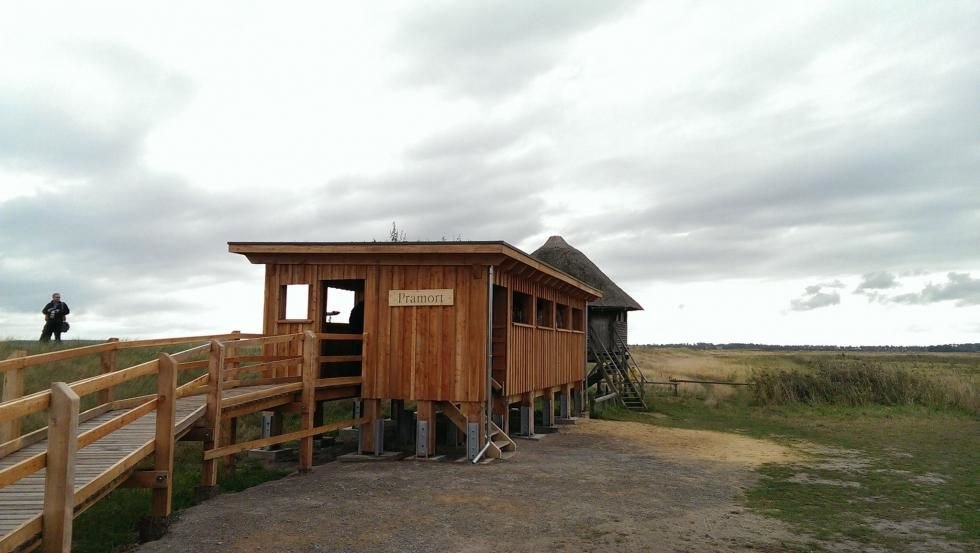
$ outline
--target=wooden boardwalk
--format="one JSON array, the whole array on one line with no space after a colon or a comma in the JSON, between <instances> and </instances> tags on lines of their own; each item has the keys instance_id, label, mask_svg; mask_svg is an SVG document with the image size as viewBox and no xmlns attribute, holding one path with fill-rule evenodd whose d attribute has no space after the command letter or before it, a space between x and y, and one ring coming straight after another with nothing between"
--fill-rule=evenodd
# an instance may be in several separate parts
<instances>
[{"instance_id":1,"label":"wooden boardwalk","mask_svg":"<svg viewBox=\"0 0 980 553\"><path fill-rule=\"evenodd\" d=\"M119 485L140 461L153 453L157 412L151 411L130 424L77 451L74 483L76 495L94 498L76 506L76 514ZM44 501L46 471L42 469L0 490L0 544L15 546L32 541L40 534ZM206 412L206 395L197 395L176 400L175 434L182 437ZM47 451L47 440L42 440L0 459L0 471ZM120 409L106 412L79 425L80 433L97 427L133 409ZM270 388L270 386L237 387L224 393L225 399ZM8 540L15 532L20 534L19 539Z\"/></svg>"}]
</instances>

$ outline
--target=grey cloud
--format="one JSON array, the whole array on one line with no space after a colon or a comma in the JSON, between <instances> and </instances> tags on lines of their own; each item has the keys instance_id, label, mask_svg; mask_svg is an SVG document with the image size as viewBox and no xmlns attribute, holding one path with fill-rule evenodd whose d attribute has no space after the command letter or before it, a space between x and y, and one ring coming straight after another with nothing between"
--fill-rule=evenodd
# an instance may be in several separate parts
<instances>
[{"instance_id":1,"label":"grey cloud","mask_svg":"<svg viewBox=\"0 0 980 553\"><path fill-rule=\"evenodd\" d=\"M919 305L935 303L945 301L955 301L957 306L962 307L976 305L980 305L980 279L973 279L969 273L963 273L949 272L947 276L947 281L939 284L928 283L920 292L903 294L892 297L890 301L897 303Z\"/></svg>"},{"instance_id":2,"label":"grey cloud","mask_svg":"<svg viewBox=\"0 0 980 553\"><path fill-rule=\"evenodd\" d=\"M127 168L136 163L145 136L162 115L172 112L189 97L191 87L187 79L124 47L98 43L64 44L59 53L73 62L82 79L89 75L95 75L105 80L116 98L112 114L99 117L89 113L81 113L71 107L75 99L64 97L62 90L35 87L24 91L8 90L0 91L0 164L20 170L37 171L73 176L100 175Z\"/></svg>"},{"instance_id":3,"label":"grey cloud","mask_svg":"<svg viewBox=\"0 0 980 553\"><path fill-rule=\"evenodd\" d=\"M631 0L595 2L584 0L548 0L537 2L499 1L464 4L444 2L413 10L396 37L396 46L410 53L410 78L421 83L440 82L454 90L479 97L492 97L509 94L522 88L536 76L549 70L563 56L562 45L572 36L590 29L622 13L635 2Z\"/></svg>"},{"instance_id":4,"label":"grey cloud","mask_svg":"<svg viewBox=\"0 0 980 553\"><path fill-rule=\"evenodd\" d=\"M840 304L840 295L836 292L829 293L819 292L810 292L810 288L807 288L807 292L804 297L791 300L791 309L795 311L806 311L829 306Z\"/></svg>"},{"instance_id":5,"label":"grey cloud","mask_svg":"<svg viewBox=\"0 0 980 553\"><path fill-rule=\"evenodd\" d=\"M892 288L898 285L895 274L884 271L878 272L867 273L862 276L862 281L855 290L856 294L868 290L876 290Z\"/></svg>"}]
</instances>

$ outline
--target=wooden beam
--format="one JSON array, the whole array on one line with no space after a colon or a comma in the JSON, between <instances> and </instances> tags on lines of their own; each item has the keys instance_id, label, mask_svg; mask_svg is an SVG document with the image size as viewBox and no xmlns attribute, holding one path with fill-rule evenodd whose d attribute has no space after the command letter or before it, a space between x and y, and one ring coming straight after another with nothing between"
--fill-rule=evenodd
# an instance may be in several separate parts
<instances>
[{"instance_id":1,"label":"wooden beam","mask_svg":"<svg viewBox=\"0 0 980 553\"><path fill-rule=\"evenodd\" d=\"M208 387L204 422L210 434L203 442L203 450L212 449L220 444L221 433L223 381L224 377L223 372L225 364L226 348L219 341L212 341L210 345L208 371ZM217 485L217 463L213 460L205 460L202 462L201 487L211 487Z\"/></svg>"},{"instance_id":2,"label":"wooden beam","mask_svg":"<svg viewBox=\"0 0 980 553\"><path fill-rule=\"evenodd\" d=\"M55 382L51 388L51 397L43 515L43 532L42 545L44 553L70 553L74 510L74 486L75 458L77 447L78 422L80 398L65 382Z\"/></svg>"},{"instance_id":3,"label":"wooden beam","mask_svg":"<svg viewBox=\"0 0 980 553\"><path fill-rule=\"evenodd\" d=\"M303 386L301 396L302 411L300 417L301 430L308 431L314 427L316 380L319 367L317 360L317 354L319 350L319 341L314 333L307 331L304 336L303 349L302 382ZM311 434L300 439L299 456L299 471L304 472L312 470L313 462L313 435Z\"/></svg>"},{"instance_id":4,"label":"wooden beam","mask_svg":"<svg viewBox=\"0 0 980 553\"><path fill-rule=\"evenodd\" d=\"M165 517L170 515L172 510L172 490L173 482L176 399L177 377L178 373L176 361L166 353L160 353L158 358L159 364L159 371L157 392L158 398L154 452L154 470L168 472L167 485L161 488L155 488L152 492L152 516Z\"/></svg>"},{"instance_id":5,"label":"wooden beam","mask_svg":"<svg viewBox=\"0 0 980 553\"><path fill-rule=\"evenodd\" d=\"M244 442L210 450L204 452L204 459L213 459L230 455L243 451L296 440L306 436L313 436L351 426L356 426L364 423L367 418L352 419L320 426L310 429L297 431L261 439Z\"/></svg>"},{"instance_id":6,"label":"wooden beam","mask_svg":"<svg viewBox=\"0 0 980 553\"><path fill-rule=\"evenodd\" d=\"M136 470L128 478L118 486L122 488L139 488L160 489L168 487L167 480L171 477L166 471L146 470Z\"/></svg>"}]
</instances>

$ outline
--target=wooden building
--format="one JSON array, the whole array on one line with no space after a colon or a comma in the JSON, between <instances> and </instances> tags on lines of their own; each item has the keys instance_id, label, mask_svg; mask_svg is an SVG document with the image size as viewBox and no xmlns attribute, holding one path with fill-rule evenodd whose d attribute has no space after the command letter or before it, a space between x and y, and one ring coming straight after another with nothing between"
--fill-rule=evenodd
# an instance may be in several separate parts
<instances>
[{"instance_id":1,"label":"wooden building","mask_svg":"<svg viewBox=\"0 0 980 553\"><path fill-rule=\"evenodd\" d=\"M348 378L355 384L347 396L359 399L364 415L380 422L382 409L389 400L393 417L403 417L405 407L415 404L415 451L420 457L434 454L437 432L464 436L469 459L484 451L491 456L505 447L498 436L507 433L512 405L520 406L521 432L534 434L534 404L540 402L545 424L553 424L556 397L563 417L582 407L585 372L587 303L602 297L599 290L503 242L418 242L306 243L230 242L228 251L245 255L251 263L266 265L263 334L278 335L314 331L320 340L320 377ZM355 306L347 320L335 321L336 314L327 310L331 294L353 294ZM383 431L377 422L371 430L360 434L363 451L382 452Z\"/></svg>"},{"instance_id":2,"label":"wooden building","mask_svg":"<svg viewBox=\"0 0 980 553\"><path fill-rule=\"evenodd\" d=\"M642 381L644 377L630 357L627 340L628 326L628 312L643 309L640 304L622 289L584 254L570 245L560 236L553 236L530 255L535 258L563 271L601 291L603 298L589 304L588 315L587 360L604 370L613 371L615 376L612 388L617 389L621 400L627 408L642 409L646 408ZM601 371L596 371L587 382L596 383L601 381ZM613 375L606 373L606 379Z\"/></svg>"}]
</instances>

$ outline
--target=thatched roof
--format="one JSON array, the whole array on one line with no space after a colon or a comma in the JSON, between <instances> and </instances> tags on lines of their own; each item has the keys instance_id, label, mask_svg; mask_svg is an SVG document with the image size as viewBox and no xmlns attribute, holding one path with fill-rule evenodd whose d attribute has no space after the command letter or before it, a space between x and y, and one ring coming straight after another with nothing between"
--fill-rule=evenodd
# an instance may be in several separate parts
<instances>
[{"instance_id":1,"label":"thatched roof","mask_svg":"<svg viewBox=\"0 0 980 553\"><path fill-rule=\"evenodd\" d=\"M560 236L551 236L544 245L532 252L531 256L552 266L602 291L603 297L590 305L594 307L633 310L639 310L643 309L638 303L617 285L586 256L582 252L571 246Z\"/></svg>"}]
</instances>

